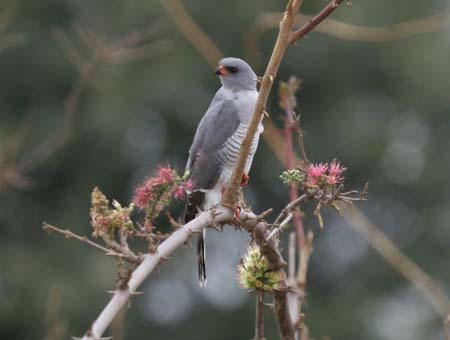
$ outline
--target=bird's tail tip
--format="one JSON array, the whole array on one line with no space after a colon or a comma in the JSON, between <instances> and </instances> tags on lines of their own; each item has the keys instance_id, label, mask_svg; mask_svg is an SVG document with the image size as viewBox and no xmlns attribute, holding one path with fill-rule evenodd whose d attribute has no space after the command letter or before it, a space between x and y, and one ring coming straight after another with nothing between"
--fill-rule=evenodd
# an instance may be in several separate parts
<instances>
[{"instance_id":1,"label":"bird's tail tip","mask_svg":"<svg viewBox=\"0 0 450 340\"><path fill-rule=\"evenodd\" d=\"M200 236L198 240L198 274L199 286L202 287L206 286L207 281L206 274L206 269L205 248L205 234L203 229L203 233Z\"/></svg>"},{"instance_id":2,"label":"bird's tail tip","mask_svg":"<svg viewBox=\"0 0 450 340\"><path fill-rule=\"evenodd\" d=\"M200 287L206 287L207 281L206 277L202 277L204 278L199 278L199 282L198 282Z\"/></svg>"}]
</instances>

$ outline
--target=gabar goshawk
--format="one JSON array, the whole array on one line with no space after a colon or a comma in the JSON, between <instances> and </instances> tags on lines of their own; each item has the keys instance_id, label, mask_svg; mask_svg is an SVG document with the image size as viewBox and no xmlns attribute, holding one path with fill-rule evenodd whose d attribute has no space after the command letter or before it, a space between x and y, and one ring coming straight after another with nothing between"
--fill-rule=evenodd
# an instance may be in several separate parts
<instances>
[{"instance_id":1,"label":"gabar goshawk","mask_svg":"<svg viewBox=\"0 0 450 340\"><path fill-rule=\"evenodd\" d=\"M186 166L189 176L193 183L193 188L188 197L185 214L185 223L195 218L198 210L207 210L220 203L224 191L230 179L233 169L238 157L240 147L243 140L258 97L257 84L257 76L250 66L242 59L229 57L221 60L215 73L220 77L222 86L215 95L208 109L198 125L194 139L189 151L189 156ZM205 229L199 237L197 246L198 254L198 270L200 286L204 286L206 282L205 251ZM252 144L250 153L247 159L243 181L248 180L248 174L258 145L259 137L263 130L261 122Z\"/></svg>"}]
</instances>

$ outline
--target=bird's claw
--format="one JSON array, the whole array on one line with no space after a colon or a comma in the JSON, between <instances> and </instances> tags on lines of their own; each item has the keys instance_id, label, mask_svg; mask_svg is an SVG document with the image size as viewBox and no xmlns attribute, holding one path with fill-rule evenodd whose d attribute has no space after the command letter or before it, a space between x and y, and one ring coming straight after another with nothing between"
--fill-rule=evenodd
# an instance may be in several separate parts
<instances>
[{"instance_id":1,"label":"bird's claw","mask_svg":"<svg viewBox=\"0 0 450 340\"><path fill-rule=\"evenodd\" d=\"M241 211L241 207L237 205L236 204L234 214L237 219L239 218Z\"/></svg>"},{"instance_id":2,"label":"bird's claw","mask_svg":"<svg viewBox=\"0 0 450 340\"><path fill-rule=\"evenodd\" d=\"M249 176L245 173L243 173L241 180L241 187L246 186L248 184L249 180Z\"/></svg>"}]
</instances>

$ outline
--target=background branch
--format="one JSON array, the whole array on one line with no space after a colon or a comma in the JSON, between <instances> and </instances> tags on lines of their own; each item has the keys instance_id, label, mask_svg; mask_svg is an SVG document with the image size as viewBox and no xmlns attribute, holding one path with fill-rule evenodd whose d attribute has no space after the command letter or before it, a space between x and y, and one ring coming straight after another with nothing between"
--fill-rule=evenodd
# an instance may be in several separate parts
<instances>
[{"instance_id":1,"label":"background branch","mask_svg":"<svg viewBox=\"0 0 450 340\"><path fill-rule=\"evenodd\" d=\"M382 43L409 38L418 35L437 31L450 25L450 14L446 11L430 16L387 25L379 27L370 27L346 23L332 18L328 18L315 28L314 32L322 33L328 35L341 39L359 42L378 43ZM283 14L278 12L271 12L260 15L250 27L244 36L243 43L246 53L246 59L256 66L259 62L259 54L258 44L264 34L268 30L277 28L280 20ZM305 24L314 17L310 15L298 14L295 25L301 26Z\"/></svg>"},{"instance_id":2,"label":"background branch","mask_svg":"<svg viewBox=\"0 0 450 340\"><path fill-rule=\"evenodd\" d=\"M356 231L360 233L379 253L390 264L419 290L424 294L427 299L444 321L450 317L450 301L438 284L424 271L415 263L410 259L391 241L361 212L351 205L339 202L337 203L343 214L344 217Z\"/></svg>"},{"instance_id":3,"label":"background branch","mask_svg":"<svg viewBox=\"0 0 450 340\"><path fill-rule=\"evenodd\" d=\"M180 32L201 54L213 69L215 69L219 60L223 58L223 55L209 37L195 22L179 0L161 0L161 4L174 21Z\"/></svg>"},{"instance_id":4,"label":"background branch","mask_svg":"<svg viewBox=\"0 0 450 340\"><path fill-rule=\"evenodd\" d=\"M9 185L18 188L27 188L31 185L24 175L44 162L65 145L70 139L73 127L74 117L78 108L84 90L95 83L95 77L100 67L114 65L150 57L166 52L171 48L172 44L163 39L147 42L156 33L161 33L157 26L149 29L128 33L111 43L105 43L95 32L85 29L77 29L77 34L91 55L86 58L62 30L54 30L54 38L69 61L76 68L77 76L64 100L64 104L59 116L62 125L46 138L27 153L20 157L15 154L10 155L9 159L0 153L0 190L5 188ZM24 123L12 134L18 136ZM2 41L0 36L0 50L1 52ZM24 134L20 132L20 137L25 138ZM23 141L15 141L19 145ZM16 154L19 148L15 147Z\"/></svg>"}]
</instances>

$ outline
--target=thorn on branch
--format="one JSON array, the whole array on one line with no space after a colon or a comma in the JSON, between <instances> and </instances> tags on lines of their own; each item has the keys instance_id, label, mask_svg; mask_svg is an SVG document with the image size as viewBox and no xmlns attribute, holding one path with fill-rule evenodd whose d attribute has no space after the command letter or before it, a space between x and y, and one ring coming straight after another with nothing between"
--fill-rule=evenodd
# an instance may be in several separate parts
<instances>
[{"instance_id":1,"label":"thorn on branch","mask_svg":"<svg viewBox=\"0 0 450 340\"><path fill-rule=\"evenodd\" d=\"M136 296L143 295L146 293L139 291L135 291L130 293L131 296Z\"/></svg>"},{"instance_id":2,"label":"thorn on branch","mask_svg":"<svg viewBox=\"0 0 450 340\"><path fill-rule=\"evenodd\" d=\"M166 215L168 219L169 223L174 229L178 229L183 226L183 225L175 220L172 216L169 211L166 211Z\"/></svg>"}]
</instances>

